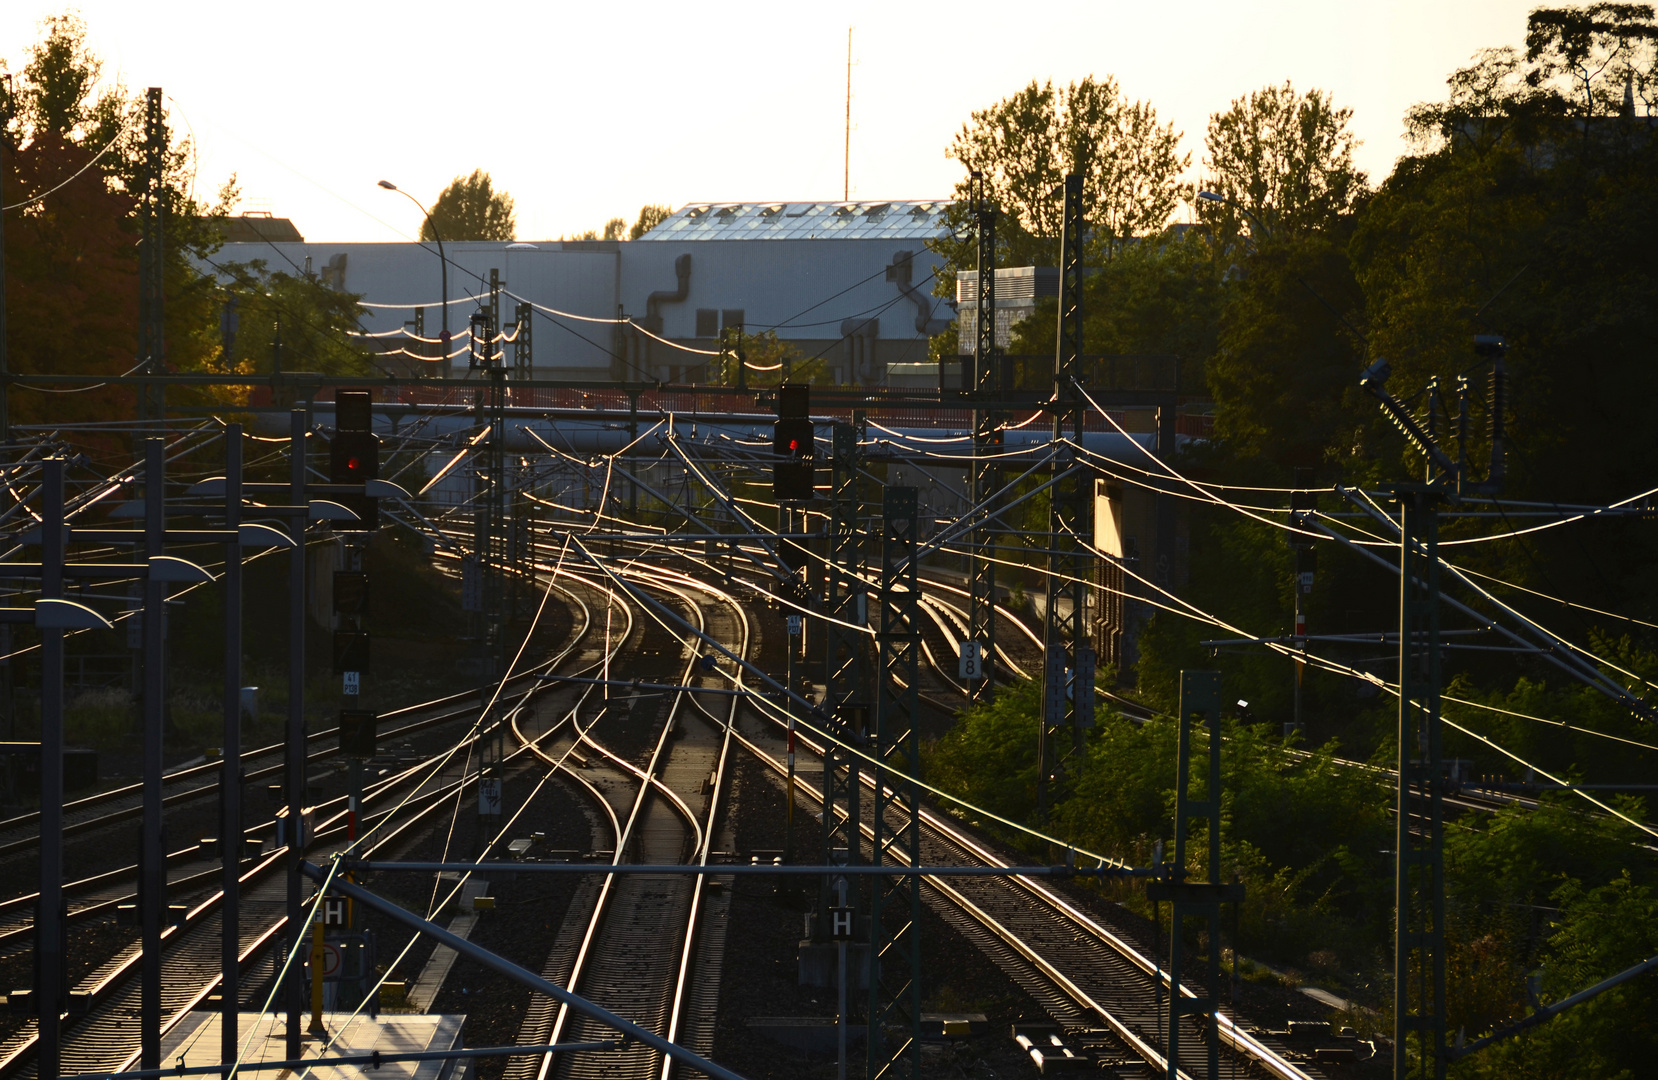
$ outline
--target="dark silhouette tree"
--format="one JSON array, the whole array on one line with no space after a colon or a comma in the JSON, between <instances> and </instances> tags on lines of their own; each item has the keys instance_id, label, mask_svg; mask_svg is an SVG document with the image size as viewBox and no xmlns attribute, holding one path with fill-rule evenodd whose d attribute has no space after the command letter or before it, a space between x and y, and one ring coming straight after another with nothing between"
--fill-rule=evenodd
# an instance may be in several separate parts
<instances>
[{"instance_id":1,"label":"dark silhouette tree","mask_svg":"<svg viewBox=\"0 0 1658 1080\"><path fill-rule=\"evenodd\" d=\"M631 240L636 240L666 219L672 212L672 208L666 205L648 204L642 207L635 222L628 231L627 238Z\"/></svg>"},{"instance_id":2,"label":"dark silhouette tree","mask_svg":"<svg viewBox=\"0 0 1658 1080\"><path fill-rule=\"evenodd\" d=\"M420 240L430 242L440 235L444 241L510 241L514 239L516 226L514 202L508 193L495 191L490 174L476 168L468 177L457 176L440 194L431 207L429 219L422 222Z\"/></svg>"}]
</instances>

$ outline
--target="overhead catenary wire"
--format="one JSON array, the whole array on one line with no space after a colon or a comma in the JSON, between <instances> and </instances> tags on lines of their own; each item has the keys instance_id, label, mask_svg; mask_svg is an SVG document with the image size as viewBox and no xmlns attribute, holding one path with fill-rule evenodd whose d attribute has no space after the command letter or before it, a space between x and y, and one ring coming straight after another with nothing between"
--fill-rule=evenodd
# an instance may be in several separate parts
<instances>
[{"instance_id":1,"label":"overhead catenary wire","mask_svg":"<svg viewBox=\"0 0 1658 1080\"><path fill-rule=\"evenodd\" d=\"M0 211L11 211L21 209L39 202L68 186L100 161L128 132L130 125L124 122L111 140L77 171L48 190L13 204L0 206Z\"/></svg>"}]
</instances>

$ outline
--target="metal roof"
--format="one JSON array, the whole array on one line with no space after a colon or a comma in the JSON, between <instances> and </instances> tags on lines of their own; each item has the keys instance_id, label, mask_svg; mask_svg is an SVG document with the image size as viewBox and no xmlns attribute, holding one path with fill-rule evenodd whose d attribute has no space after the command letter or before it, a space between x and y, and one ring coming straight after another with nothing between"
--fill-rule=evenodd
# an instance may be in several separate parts
<instances>
[{"instance_id":1,"label":"metal roof","mask_svg":"<svg viewBox=\"0 0 1658 1080\"><path fill-rule=\"evenodd\" d=\"M751 240L848 239L887 239L924 241L945 233L944 214L951 204L949 200L924 201L846 202L696 203L685 205L638 239L645 241L736 239Z\"/></svg>"}]
</instances>

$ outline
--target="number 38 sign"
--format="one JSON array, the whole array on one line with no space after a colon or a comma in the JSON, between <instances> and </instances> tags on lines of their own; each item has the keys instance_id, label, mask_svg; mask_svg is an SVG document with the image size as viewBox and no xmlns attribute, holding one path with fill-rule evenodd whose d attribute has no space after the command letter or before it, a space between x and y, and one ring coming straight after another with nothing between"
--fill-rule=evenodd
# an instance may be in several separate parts
<instances>
[{"instance_id":1,"label":"number 38 sign","mask_svg":"<svg viewBox=\"0 0 1658 1080\"><path fill-rule=\"evenodd\" d=\"M974 641L961 641L960 646L959 664L958 673L960 678L968 680L976 680L984 678L982 652L982 643Z\"/></svg>"}]
</instances>

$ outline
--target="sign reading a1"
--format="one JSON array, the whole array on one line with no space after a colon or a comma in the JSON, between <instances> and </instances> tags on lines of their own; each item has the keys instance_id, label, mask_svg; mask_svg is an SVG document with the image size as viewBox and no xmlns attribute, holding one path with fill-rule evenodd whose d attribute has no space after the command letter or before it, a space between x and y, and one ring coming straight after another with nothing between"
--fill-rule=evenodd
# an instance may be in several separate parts
<instances>
[{"instance_id":1,"label":"sign reading a1","mask_svg":"<svg viewBox=\"0 0 1658 1080\"><path fill-rule=\"evenodd\" d=\"M789 636L800 636L802 620L800 615L791 615L787 617L787 632Z\"/></svg>"},{"instance_id":2,"label":"sign reading a1","mask_svg":"<svg viewBox=\"0 0 1658 1080\"><path fill-rule=\"evenodd\" d=\"M983 678L982 651L982 643L975 641L964 641L960 642L958 677L967 680L977 680Z\"/></svg>"},{"instance_id":3,"label":"sign reading a1","mask_svg":"<svg viewBox=\"0 0 1658 1080\"><path fill-rule=\"evenodd\" d=\"M360 673L355 671L348 671L343 673L343 693L348 696L357 696L360 692Z\"/></svg>"},{"instance_id":4,"label":"sign reading a1","mask_svg":"<svg viewBox=\"0 0 1658 1080\"><path fill-rule=\"evenodd\" d=\"M500 778L492 778L486 777L479 780L479 815L498 816L502 813L502 782Z\"/></svg>"}]
</instances>

